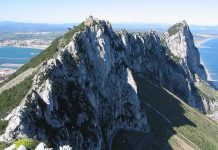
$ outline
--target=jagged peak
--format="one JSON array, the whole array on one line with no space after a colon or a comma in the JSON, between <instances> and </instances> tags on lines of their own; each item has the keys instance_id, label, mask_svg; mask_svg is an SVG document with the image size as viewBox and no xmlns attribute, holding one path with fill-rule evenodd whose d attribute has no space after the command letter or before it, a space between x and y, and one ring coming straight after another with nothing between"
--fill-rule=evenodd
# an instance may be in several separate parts
<instances>
[{"instance_id":1,"label":"jagged peak","mask_svg":"<svg viewBox=\"0 0 218 150\"><path fill-rule=\"evenodd\" d=\"M96 25L99 26L105 26L105 25L109 27L111 27L111 23L110 25L109 21L101 20L97 19L99 18L95 18L92 16L88 16L90 17L86 18L84 22L83 22L86 27L95 27Z\"/></svg>"},{"instance_id":2,"label":"jagged peak","mask_svg":"<svg viewBox=\"0 0 218 150\"><path fill-rule=\"evenodd\" d=\"M86 18L85 22L84 20L84 25L89 27L92 26L93 26L99 23L99 22L98 18L94 18L93 16L88 16L90 17Z\"/></svg>"},{"instance_id":3,"label":"jagged peak","mask_svg":"<svg viewBox=\"0 0 218 150\"><path fill-rule=\"evenodd\" d=\"M171 36L179 32L180 31L184 30L183 29L188 27L188 23L184 20L182 21L177 23L169 28L168 31L169 36Z\"/></svg>"},{"instance_id":4,"label":"jagged peak","mask_svg":"<svg viewBox=\"0 0 218 150\"><path fill-rule=\"evenodd\" d=\"M175 24L179 24L185 26L188 24L186 20L183 20L177 23Z\"/></svg>"},{"instance_id":5,"label":"jagged peak","mask_svg":"<svg viewBox=\"0 0 218 150\"><path fill-rule=\"evenodd\" d=\"M73 39L73 37L77 37L81 31L82 32L85 31L85 32L91 29L91 30L96 32L96 34L98 30L101 30L103 32L107 32L107 34L111 34L113 32L111 24L107 21L103 20L100 20L97 18L92 17L94 16L90 16L83 21L83 22L76 26L75 26L71 29L65 34L63 36L59 45L60 45L61 48L63 48L70 43Z\"/></svg>"},{"instance_id":6,"label":"jagged peak","mask_svg":"<svg viewBox=\"0 0 218 150\"><path fill-rule=\"evenodd\" d=\"M127 29L123 29L117 32L117 33L121 35L127 35L128 34L136 36L140 36L149 35L157 37L159 37L159 34L154 30L149 30L145 32L131 32L131 33L126 30Z\"/></svg>"}]
</instances>

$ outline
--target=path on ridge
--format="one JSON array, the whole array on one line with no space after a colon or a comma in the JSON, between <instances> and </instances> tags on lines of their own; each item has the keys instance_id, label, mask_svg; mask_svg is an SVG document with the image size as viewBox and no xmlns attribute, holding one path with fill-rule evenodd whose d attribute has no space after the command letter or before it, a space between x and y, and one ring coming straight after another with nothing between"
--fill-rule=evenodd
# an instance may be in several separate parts
<instances>
[{"instance_id":1,"label":"path on ridge","mask_svg":"<svg viewBox=\"0 0 218 150\"><path fill-rule=\"evenodd\" d=\"M31 75L40 68L41 64L37 67L35 68L30 68L13 79L8 82L0 88L0 94L6 90L7 90L15 86L25 80L25 78Z\"/></svg>"}]
</instances>

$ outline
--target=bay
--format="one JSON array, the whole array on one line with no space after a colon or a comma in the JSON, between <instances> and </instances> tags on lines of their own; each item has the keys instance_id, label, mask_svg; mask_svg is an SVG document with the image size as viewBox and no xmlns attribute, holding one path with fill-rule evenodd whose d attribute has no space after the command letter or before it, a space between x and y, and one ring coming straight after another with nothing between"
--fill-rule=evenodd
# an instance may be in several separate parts
<instances>
[{"instance_id":1,"label":"bay","mask_svg":"<svg viewBox=\"0 0 218 150\"><path fill-rule=\"evenodd\" d=\"M13 67L15 68L29 62L31 58L32 58L39 54L42 50L40 49L31 48L13 47L0 47L0 68L4 68L6 67L13 68Z\"/></svg>"}]
</instances>

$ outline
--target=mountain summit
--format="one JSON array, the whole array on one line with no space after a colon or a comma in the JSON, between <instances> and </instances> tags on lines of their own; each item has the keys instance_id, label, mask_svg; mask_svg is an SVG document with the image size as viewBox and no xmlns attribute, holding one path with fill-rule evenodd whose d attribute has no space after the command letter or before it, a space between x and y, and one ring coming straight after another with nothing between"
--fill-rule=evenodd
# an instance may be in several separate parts
<instances>
[{"instance_id":1,"label":"mountain summit","mask_svg":"<svg viewBox=\"0 0 218 150\"><path fill-rule=\"evenodd\" d=\"M47 49L28 64L21 68L22 72L28 70L31 64L37 68L33 74L31 87L27 91L26 96L20 99L19 106L13 109L10 114L3 116L8 121L8 125L0 137L0 141L4 141L10 143L17 139L22 139L31 138L45 143L50 147L57 149L67 147L67 149L109 149L112 143L113 137L119 129L133 130L147 134L151 133L151 126L147 118L146 112L149 109L142 104L142 100L153 98L145 95L142 99L139 95L141 91L136 82L136 78L141 77L145 77L157 87L164 88L176 95L189 105L197 109L203 113L213 112L218 104L214 100L216 93L207 83L206 74L203 65L200 64L200 59L198 51L194 44L192 35L186 22L179 23L170 28L167 32L160 36L156 32L152 31L145 33L129 33L125 30L117 32L114 32L109 22L89 17L78 26L74 28L62 37L58 39ZM202 87L207 86L209 91L213 91L215 96L210 96L205 93L202 94ZM18 73L14 75L15 79L22 73L18 69ZM156 109L148 105L150 109ZM155 112L161 114L157 109Z\"/></svg>"}]
</instances>

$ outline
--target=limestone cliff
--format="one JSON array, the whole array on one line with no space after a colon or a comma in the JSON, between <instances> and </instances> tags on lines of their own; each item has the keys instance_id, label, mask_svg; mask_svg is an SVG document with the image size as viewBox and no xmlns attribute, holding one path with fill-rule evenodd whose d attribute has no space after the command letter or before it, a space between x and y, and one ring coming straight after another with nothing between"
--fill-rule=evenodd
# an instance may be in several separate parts
<instances>
[{"instance_id":1,"label":"limestone cliff","mask_svg":"<svg viewBox=\"0 0 218 150\"><path fill-rule=\"evenodd\" d=\"M105 21L89 18L82 24L84 26L84 30L77 32L66 47L59 49L58 55L44 63L39 72L35 75L31 92L28 95L24 105L18 107L5 119L9 120L9 124L4 134L0 136L0 140L9 142L15 139L29 137L44 141L50 146L57 148L61 146L67 145L73 149L107 149L110 144L110 140L114 132L119 128L139 130L145 132L149 132L149 124L146 117L145 110L142 110L139 99L137 95L137 87L133 78L132 73L139 73L149 77L155 82L171 91L177 95L190 105L197 108L203 112L207 111L204 103L210 105L210 99L204 102L195 83L206 82L206 74L204 68L200 63L199 53L194 44L192 35L187 24L184 22L177 24L162 36L153 31L146 33L129 33L125 30L115 33L109 23ZM61 39L62 42L67 39Z\"/></svg>"},{"instance_id":2,"label":"limestone cliff","mask_svg":"<svg viewBox=\"0 0 218 150\"><path fill-rule=\"evenodd\" d=\"M207 75L203 65L200 62L200 56L197 48L195 47L193 37L191 32L190 31L189 27L185 21L176 24L167 30L169 31L164 34L163 33L162 39L166 46L170 50L172 57L183 69L186 73L186 82L188 83L190 96L182 96L182 98L187 100L189 105L193 107L197 108L202 112L206 113L211 112L209 113L214 112L217 108L217 98L218 94L207 82ZM175 93L179 94L181 90ZM179 87L182 84L178 84Z\"/></svg>"},{"instance_id":3,"label":"limestone cliff","mask_svg":"<svg viewBox=\"0 0 218 150\"><path fill-rule=\"evenodd\" d=\"M9 121L9 125L1 138L6 141L11 141L15 138L21 138L30 137L35 138L41 141L47 141L50 146L58 148L59 146L68 145L74 149L105 149L109 147L110 138L115 131L120 128L139 130L145 132L149 132L149 126L145 115L141 109L140 102L137 95L137 88L133 79L131 69L124 63L124 53L122 41L119 38L113 31L109 23L103 21L88 19L84 24L85 28L84 31L76 33L71 41L65 48L61 49L57 57L46 62L34 79L33 91L28 95L28 101L25 106L16 108L7 118Z\"/></svg>"},{"instance_id":4,"label":"limestone cliff","mask_svg":"<svg viewBox=\"0 0 218 150\"><path fill-rule=\"evenodd\" d=\"M178 28L174 32L174 34L170 33L170 31L160 36L156 33L152 31L148 33L137 33L131 34L123 31L118 34L123 41L125 48L125 61L128 66L137 72L141 72L148 76L161 85L165 87L186 101L190 105L199 109L200 111L205 112L205 108L202 99L199 95L197 88L195 86L195 82L203 82L207 80L207 76L205 71L203 65L200 64L200 60L199 53L196 47L195 47L192 35L186 22L182 22L175 25L171 28Z\"/></svg>"}]
</instances>

